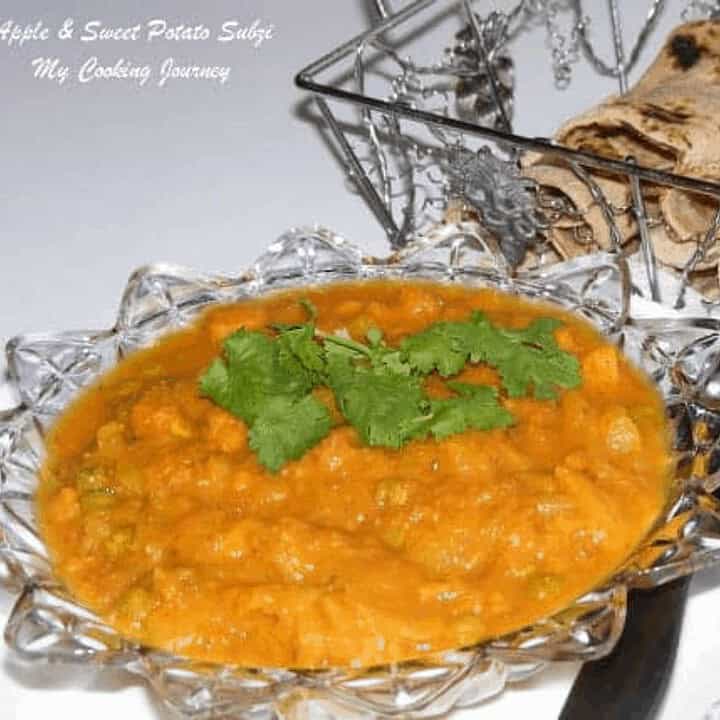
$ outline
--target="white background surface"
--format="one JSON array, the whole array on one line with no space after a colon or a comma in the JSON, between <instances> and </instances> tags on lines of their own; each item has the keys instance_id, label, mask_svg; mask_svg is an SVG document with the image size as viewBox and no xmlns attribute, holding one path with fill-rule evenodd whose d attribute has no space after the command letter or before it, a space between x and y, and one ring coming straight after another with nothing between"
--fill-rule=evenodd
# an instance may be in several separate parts
<instances>
[{"instance_id":1,"label":"white background surface","mask_svg":"<svg viewBox=\"0 0 720 720\"><path fill-rule=\"evenodd\" d=\"M341 172L315 126L305 120L301 94L292 85L293 74L304 64L369 25L371 14L365 0L243 0L216 0L204 4L166 0L46 0L1 0L0 18L26 23L41 19L56 28L65 17L127 25L153 17L218 26L222 20L236 18L247 24L256 18L275 26L275 38L258 48L210 43L86 47L52 43L17 49L0 49L0 342L20 332L110 326L126 278L134 267L155 260L166 260L208 270L236 270L246 265L288 226L322 222L375 253L384 251L382 233L360 200L348 191ZM67 715L79 720L168 717L142 685L122 674L18 667L3 649L0 653L0 719L32 720ZM717 671L720 660L720 572L706 572L695 578L675 671L662 720L699 718L720 693ZM59 86L33 79L29 63L35 56L58 54L73 63L94 53L110 61L122 56L157 63L169 55L199 63L232 65L230 80L223 88L199 82L177 82L164 88L110 82ZM567 115L588 105L613 87L579 69L571 93L549 102L544 93L552 86L533 72L518 72L520 129L534 134L549 133ZM461 717L552 719L557 716L576 669L567 665L509 690L501 697ZM537 43L526 47L517 67L548 65L541 34ZM647 9L644 0L624 0L628 28L637 27ZM672 2L663 24L668 27L679 18L679 2ZM7 615L12 599L0 589L0 621Z\"/></svg>"}]
</instances>

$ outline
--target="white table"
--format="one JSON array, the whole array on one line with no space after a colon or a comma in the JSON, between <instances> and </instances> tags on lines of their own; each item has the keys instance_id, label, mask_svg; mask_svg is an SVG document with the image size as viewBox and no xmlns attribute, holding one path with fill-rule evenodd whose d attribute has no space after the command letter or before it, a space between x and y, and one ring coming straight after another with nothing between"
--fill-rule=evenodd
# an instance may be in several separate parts
<instances>
[{"instance_id":1,"label":"white table","mask_svg":"<svg viewBox=\"0 0 720 720\"><path fill-rule=\"evenodd\" d=\"M110 326L125 279L134 267L155 260L167 260L207 270L232 270L246 266L273 239L289 226L321 222L379 254L385 249L382 234L367 208L351 192L316 127L302 119L302 96L292 85L293 74L304 64L368 24L372 15L363 0L306 0L300 3L277 0L218 1L201 10L188 0L128 0L122 4L75 1L6 0L0 7L0 24L9 17L24 24L40 19L55 28L70 14L80 23L100 18L110 25L128 25L155 17L218 26L226 19L274 24L274 37L256 49L243 43L86 44L53 40L13 50L0 43L0 342L19 332ZM77 720L168 717L143 686L127 676L111 672L93 674L58 668L19 668L3 648L0 652L0 717L33 720L69 713ZM720 615L713 610L720 602L720 570L701 574L694 581L675 672L662 719L699 718L720 692L715 669L720 666ZM230 64L233 70L224 87L197 81L173 82L162 88L114 81L58 84L32 78L32 58L59 55L74 64L96 53L103 61L124 57L157 64L168 55L202 64ZM461 717L556 718L577 668L571 665L547 672ZM540 104L539 131L550 132L568 109ZM580 79L577 91L583 104L607 89L601 82L595 87ZM640 21L645 3L625 2L632 20ZM0 589L0 621L6 616L13 599Z\"/></svg>"}]
</instances>

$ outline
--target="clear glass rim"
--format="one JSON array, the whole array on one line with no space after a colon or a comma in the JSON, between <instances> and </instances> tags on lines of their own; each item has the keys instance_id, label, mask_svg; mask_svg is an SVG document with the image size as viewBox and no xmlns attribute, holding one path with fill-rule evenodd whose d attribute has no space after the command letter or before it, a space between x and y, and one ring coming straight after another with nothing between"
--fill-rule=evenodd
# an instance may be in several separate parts
<instances>
[{"instance_id":1,"label":"clear glass rim","mask_svg":"<svg viewBox=\"0 0 720 720\"><path fill-rule=\"evenodd\" d=\"M157 335L155 322L162 331L179 324L209 304L262 294L271 290L303 284L394 277L489 285L529 297L557 302L595 321L607 334L642 347L656 333L714 332L720 335L720 322L707 318L643 321L629 317L628 274L624 259L611 253L599 253L510 278L501 258L466 227L452 226L387 258L364 257L358 248L323 228L293 229L271 246L245 274L211 276L169 264L149 265L135 272L128 282L115 326L109 330L20 335L7 344L9 374L23 402L18 408L0 413L0 581L21 592L5 628L5 642L25 659L51 659L121 665L156 680L158 670L189 671L200 677L238 677L268 687L300 686L321 691L341 683L345 693L354 684L399 674L451 670L449 677L481 662L502 664L524 675L553 660L585 660L602 656L614 646L624 624L626 591L631 587L653 587L720 560L720 547L711 543L712 533L720 529L720 503L710 493L714 479L695 475L677 481L677 492L646 541L614 575L553 616L518 631L465 648L375 668L335 668L311 671L287 668L251 668L194 661L123 638L91 612L79 605L54 581L46 553L32 523L17 510L19 503L32 503L32 495L12 478L12 449L7 438L22 439L26 433L39 433L54 411L54 391L28 380L28 351L48 356L59 347L91 348L111 344L118 359L144 339ZM55 603L76 619L84 634L79 650L58 656L56 647L40 648L24 636L34 628L38 634L44 621L37 619ZM162 277L165 291L179 294L161 313L143 293ZM685 526L685 537L667 537L668 521L690 511L694 514ZM689 402L666 378L664 391L669 407Z\"/></svg>"}]
</instances>

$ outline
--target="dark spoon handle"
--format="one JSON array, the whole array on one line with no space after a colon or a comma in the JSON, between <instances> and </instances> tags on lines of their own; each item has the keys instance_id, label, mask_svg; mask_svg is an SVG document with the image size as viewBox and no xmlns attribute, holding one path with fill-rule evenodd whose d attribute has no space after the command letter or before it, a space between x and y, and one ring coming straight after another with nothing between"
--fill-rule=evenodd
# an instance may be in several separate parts
<instances>
[{"instance_id":1,"label":"dark spoon handle","mask_svg":"<svg viewBox=\"0 0 720 720\"><path fill-rule=\"evenodd\" d=\"M690 579L685 577L649 591L634 591L630 594L625 629L614 651L606 658L585 664L578 675L558 720L650 720L656 716L665 694L675 659Z\"/></svg>"}]
</instances>

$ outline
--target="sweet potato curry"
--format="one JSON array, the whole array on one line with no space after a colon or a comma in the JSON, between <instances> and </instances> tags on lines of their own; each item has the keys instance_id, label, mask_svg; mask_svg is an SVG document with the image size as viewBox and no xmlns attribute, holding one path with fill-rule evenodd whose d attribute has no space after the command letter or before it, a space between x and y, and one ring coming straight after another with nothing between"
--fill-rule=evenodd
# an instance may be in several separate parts
<instances>
[{"instance_id":1,"label":"sweet potato curry","mask_svg":"<svg viewBox=\"0 0 720 720\"><path fill-rule=\"evenodd\" d=\"M648 380L586 322L554 308L490 290L425 283L376 281L331 284L210 309L192 326L125 360L74 403L53 428L38 495L41 524L57 573L75 597L133 639L189 657L248 666L367 666L468 645L518 628L560 610L617 569L652 526L666 499L672 463L661 399Z\"/></svg>"}]
</instances>

